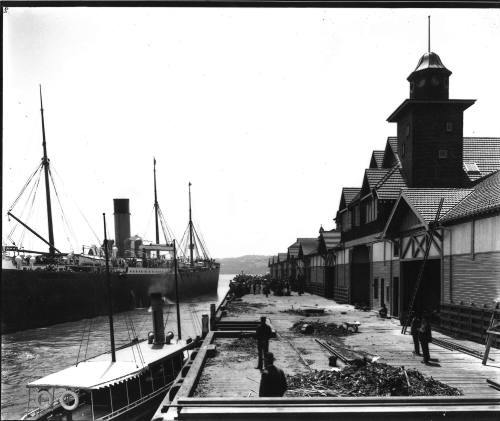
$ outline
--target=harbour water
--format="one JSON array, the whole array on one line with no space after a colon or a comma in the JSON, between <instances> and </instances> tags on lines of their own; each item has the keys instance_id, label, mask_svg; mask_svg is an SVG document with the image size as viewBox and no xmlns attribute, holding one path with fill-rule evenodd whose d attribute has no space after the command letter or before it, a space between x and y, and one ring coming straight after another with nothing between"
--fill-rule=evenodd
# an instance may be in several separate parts
<instances>
[{"instance_id":1,"label":"harbour water","mask_svg":"<svg viewBox=\"0 0 500 421\"><path fill-rule=\"evenodd\" d=\"M108 351L110 347L108 317L103 316L92 319L88 319L2 335L1 354L1 419L18 419L25 412L28 398L26 384L36 379L75 364L79 360ZM226 294L230 281L235 275L220 275L217 295L207 295L184 301L180 303L182 338L193 337L201 333L201 318L203 314L209 314L210 303L218 304ZM152 329L152 316L149 308L142 308L128 312L116 314L114 320L116 346L127 343L131 337L145 338ZM168 302L164 310L164 319L167 331L173 331L177 338L177 324L175 303ZM135 330L135 336L131 331L131 324Z\"/></svg>"}]
</instances>

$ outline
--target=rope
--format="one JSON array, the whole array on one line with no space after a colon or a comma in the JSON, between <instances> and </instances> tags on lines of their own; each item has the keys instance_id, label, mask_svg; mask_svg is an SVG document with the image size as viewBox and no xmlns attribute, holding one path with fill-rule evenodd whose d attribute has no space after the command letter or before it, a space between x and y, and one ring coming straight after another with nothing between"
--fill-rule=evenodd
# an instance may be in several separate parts
<instances>
[{"instance_id":1,"label":"rope","mask_svg":"<svg viewBox=\"0 0 500 421\"><path fill-rule=\"evenodd\" d=\"M147 221L146 227L142 236L144 239L146 236L146 234L149 228L152 218L152 217L154 213L154 204L151 212Z\"/></svg>"},{"instance_id":2,"label":"rope","mask_svg":"<svg viewBox=\"0 0 500 421\"><path fill-rule=\"evenodd\" d=\"M41 175L42 171L41 172L40 170L39 175L30 192L27 198L25 206L21 214L21 218L25 217L24 216L24 211L25 211L31 196L32 194L31 204L29 208L28 209L27 216L24 220L28 222L33 214L33 210L35 209L34 204L38 189L39 183L41 179ZM27 231L27 227L23 227L23 231L22 231L19 243L21 245L23 244L25 235Z\"/></svg>"},{"instance_id":3,"label":"rope","mask_svg":"<svg viewBox=\"0 0 500 421\"><path fill-rule=\"evenodd\" d=\"M86 360L86 359L88 348L90 336L91 327L93 323L93 319L90 319L88 334L87 339L86 347L85 351L84 360Z\"/></svg>"},{"instance_id":4,"label":"rope","mask_svg":"<svg viewBox=\"0 0 500 421\"><path fill-rule=\"evenodd\" d=\"M127 332L129 339L129 343L133 342L132 341L128 326L127 322L127 318L125 318L125 321ZM136 366L137 369L138 367L137 361L136 359L134 350L134 346L132 346L132 351L134 362Z\"/></svg>"},{"instance_id":5,"label":"rope","mask_svg":"<svg viewBox=\"0 0 500 421\"><path fill-rule=\"evenodd\" d=\"M138 343L137 344L137 351L140 358L143 366L145 365L145 360L143 356L142 352ZM132 320L130 320L131 328L134 338L134 339L138 337L137 336L134 325Z\"/></svg>"},{"instance_id":6,"label":"rope","mask_svg":"<svg viewBox=\"0 0 500 421\"><path fill-rule=\"evenodd\" d=\"M69 237L71 235L76 244L78 241L70 224L65 215L60 199L55 183L54 178L53 178L51 169L49 167L49 174L54 190L60 210L61 210L61 217L62 223L66 236L66 240L67 240L70 247L70 248L74 249L74 248Z\"/></svg>"},{"instance_id":7,"label":"rope","mask_svg":"<svg viewBox=\"0 0 500 421\"><path fill-rule=\"evenodd\" d=\"M10 207L9 206L8 212L12 211L17 202L22 195L36 173L41 170L43 164L41 163L40 163L35 170L29 177L27 181L14 201Z\"/></svg>"},{"instance_id":8,"label":"rope","mask_svg":"<svg viewBox=\"0 0 500 421\"><path fill-rule=\"evenodd\" d=\"M63 191L65 194L65 196L70 198L73 203L76 207L78 211L87 224L87 225L96 239L98 244L102 243L99 237L96 233L76 202L67 194L64 188L64 183L62 183L62 179L55 168L51 165L51 169L53 169L55 174L63 186Z\"/></svg>"},{"instance_id":9,"label":"rope","mask_svg":"<svg viewBox=\"0 0 500 421\"><path fill-rule=\"evenodd\" d=\"M85 320L84 327L82 332L82 336L81 338L79 348L75 365L77 365L79 361L79 357L81 348L83 343L84 335L85 335L87 322Z\"/></svg>"}]
</instances>

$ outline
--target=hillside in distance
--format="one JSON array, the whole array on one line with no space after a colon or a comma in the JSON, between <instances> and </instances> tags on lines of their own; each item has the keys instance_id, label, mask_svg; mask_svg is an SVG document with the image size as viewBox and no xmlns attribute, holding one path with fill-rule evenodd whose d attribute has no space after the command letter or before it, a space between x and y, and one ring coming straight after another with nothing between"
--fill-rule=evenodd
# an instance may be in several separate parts
<instances>
[{"instance_id":1,"label":"hillside in distance","mask_svg":"<svg viewBox=\"0 0 500 421\"><path fill-rule=\"evenodd\" d=\"M221 264L220 273L223 274L240 274L242 271L246 274L266 274L268 271L268 261L271 256L259 255L245 255L245 256L225 258L215 258Z\"/></svg>"}]
</instances>

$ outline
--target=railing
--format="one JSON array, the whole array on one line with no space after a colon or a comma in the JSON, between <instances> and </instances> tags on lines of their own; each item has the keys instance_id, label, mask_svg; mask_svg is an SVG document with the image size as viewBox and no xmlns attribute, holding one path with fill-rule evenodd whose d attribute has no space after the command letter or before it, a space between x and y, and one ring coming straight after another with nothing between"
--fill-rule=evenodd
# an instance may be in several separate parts
<instances>
[{"instance_id":1,"label":"railing","mask_svg":"<svg viewBox=\"0 0 500 421\"><path fill-rule=\"evenodd\" d=\"M108 414L94 419L97 421L104 421L112 419L124 413L141 405L155 397L161 393L165 392L167 388L170 388L174 382L173 381L163 386L153 392L152 393L140 398L137 400L127 405Z\"/></svg>"},{"instance_id":2,"label":"railing","mask_svg":"<svg viewBox=\"0 0 500 421\"><path fill-rule=\"evenodd\" d=\"M495 312L496 320L500 320L500 310L489 309L453 304L441 304L440 309L440 329L449 333L477 342L484 342L486 339L486 330L488 329L492 314ZM500 338L496 337L492 346L500 347Z\"/></svg>"}]
</instances>

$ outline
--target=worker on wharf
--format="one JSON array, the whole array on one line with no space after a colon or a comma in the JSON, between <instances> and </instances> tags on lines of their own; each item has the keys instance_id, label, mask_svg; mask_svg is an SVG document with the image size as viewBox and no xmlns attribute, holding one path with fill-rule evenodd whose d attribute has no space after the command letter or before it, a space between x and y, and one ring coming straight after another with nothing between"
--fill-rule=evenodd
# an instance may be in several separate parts
<instances>
[{"instance_id":1,"label":"worker on wharf","mask_svg":"<svg viewBox=\"0 0 500 421\"><path fill-rule=\"evenodd\" d=\"M282 397L287 389L286 377L283 371L274 365L274 355L270 352L266 352L265 357L265 369L262 373L259 391L259 397Z\"/></svg>"},{"instance_id":2,"label":"worker on wharf","mask_svg":"<svg viewBox=\"0 0 500 421\"><path fill-rule=\"evenodd\" d=\"M429 348L429 344L432 340L431 327L427 316L425 314L422 318L421 324L419 330L419 339L422 350L423 356L423 363L428 364L430 359Z\"/></svg>"},{"instance_id":3,"label":"worker on wharf","mask_svg":"<svg viewBox=\"0 0 500 421\"><path fill-rule=\"evenodd\" d=\"M413 316L410 327L410 332L412 336L414 345L414 349L413 354L416 355L420 356L419 335L419 330L421 322L419 317L415 315Z\"/></svg>"},{"instance_id":4,"label":"worker on wharf","mask_svg":"<svg viewBox=\"0 0 500 421\"><path fill-rule=\"evenodd\" d=\"M262 315L260 324L256 330L256 334L258 353L258 365L255 369L262 369L263 364L264 354L269 351L269 340L272 335L272 330L270 326L266 322L266 317Z\"/></svg>"}]
</instances>

